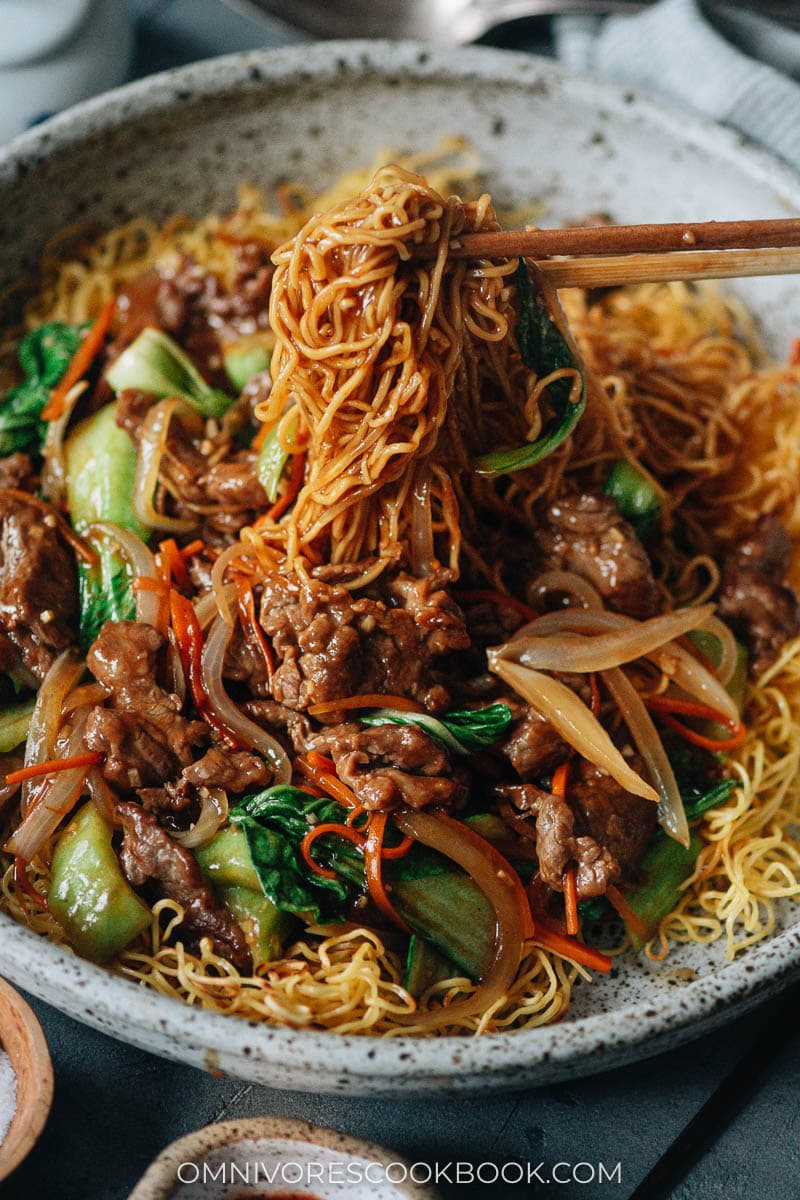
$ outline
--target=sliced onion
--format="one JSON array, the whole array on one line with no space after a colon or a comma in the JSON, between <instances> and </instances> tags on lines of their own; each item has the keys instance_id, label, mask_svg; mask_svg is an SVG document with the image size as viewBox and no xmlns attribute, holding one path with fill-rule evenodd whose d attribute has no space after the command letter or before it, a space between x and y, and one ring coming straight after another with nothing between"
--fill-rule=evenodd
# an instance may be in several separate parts
<instances>
[{"instance_id":1,"label":"sliced onion","mask_svg":"<svg viewBox=\"0 0 800 1200\"><path fill-rule=\"evenodd\" d=\"M243 542L237 541L222 552L215 561L212 569L211 578L212 591L215 598L218 612L227 625L232 628L234 624L234 618L230 603L231 596L235 593L235 589L229 590L224 583L224 575L230 563L240 558L251 556L252 552Z\"/></svg>"},{"instance_id":2,"label":"sliced onion","mask_svg":"<svg viewBox=\"0 0 800 1200\"><path fill-rule=\"evenodd\" d=\"M193 518L175 518L159 513L154 506L154 498L159 476L160 467L166 448L170 424L175 410L180 405L188 414L189 410L178 398L168 398L160 401L150 408L141 425L132 502L134 512L139 521L147 527L174 533L187 532L196 527L198 521Z\"/></svg>"},{"instance_id":3,"label":"sliced onion","mask_svg":"<svg viewBox=\"0 0 800 1200\"><path fill-rule=\"evenodd\" d=\"M189 830L172 834L173 838L186 848L192 849L204 845L210 841L227 820L229 804L226 792L220 788L200 787L199 792L201 803L201 809L197 821Z\"/></svg>"},{"instance_id":4,"label":"sliced onion","mask_svg":"<svg viewBox=\"0 0 800 1200\"><path fill-rule=\"evenodd\" d=\"M245 745L253 747L267 760L273 770L273 783L286 784L290 782L292 773L291 761L278 740L247 717L232 700L225 690L223 682L223 670L225 654L234 630L218 617L211 626L202 654L202 671L203 683L212 711Z\"/></svg>"},{"instance_id":5,"label":"sliced onion","mask_svg":"<svg viewBox=\"0 0 800 1200\"><path fill-rule=\"evenodd\" d=\"M45 789L30 806L21 823L4 847L7 852L30 862L77 802L83 791L89 768L84 766L62 771L49 778ZM65 757L71 757L85 751L82 736L89 710L85 709L76 714Z\"/></svg>"},{"instance_id":6,"label":"sliced onion","mask_svg":"<svg viewBox=\"0 0 800 1200\"><path fill-rule=\"evenodd\" d=\"M46 674L39 688L29 727L23 764L27 767L41 764L53 758L57 736L61 725L64 701L84 671L84 665L71 650L67 650L57 657ZM24 818L30 803L42 788L41 778L23 782L21 793L21 810Z\"/></svg>"},{"instance_id":7,"label":"sliced onion","mask_svg":"<svg viewBox=\"0 0 800 1200\"><path fill-rule=\"evenodd\" d=\"M87 535L90 539L99 534L115 542L128 560L133 576L157 580L158 576L154 558L150 550L138 536L118 525L110 522L96 522L88 528ZM139 589L136 594L136 611L137 621L159 628L160 620L161 598L157 592L146 589Z\"/></svg>"},{"instance_id":8,"label":"sliced onion","mask_svg":"<svg viewBox=\"0 0 800 1200\"><path fill-rule=\"evenodd\" d=\"M585 758L610 775L627 791L657 802L660 797L628 764L603 727L589 709L572 690L553 677L500 657L490 650L487 657L491 671L507 683L540 713L547 718L565 740Z\"/></svg>"},{"instance_id":9,"label":"sliced onion","mask_svg":"<svg viewBox=\"0 0 800 1200\"><path fill-rule=\"evenodd\" d=\"M716 675L722 685L726 687L730 682L737 666L738 656L736 642L730 627L716 616L712 616L703 624L702 629L717 639L720 644L720 661L715 670Z\"/></svg>"},{"instance_id":10,"label":"sliced onion","mask_svg":"<svg viewBox=\"0 0 800 1200\"><path fill-rule=\"evenodd\" d=\"M513 640L508 651L515 660L537 670L555 670L584 673L609 669L648 655L657 649L703 624L713 612L713 606L707 605L696 608L686 608L664 615L628 624L618 630L587 636L571 632L537 637L535 632ZM536 631L539 622L534 622L530 629ZM565 610L560 615L569 617L569 610ZM497 652L503 656L504 648L499 648Z\"/></svg>"},{"instance_id":11,"label":"sliced onion","mask_svg":"<svg viewBox=\"0 0 800 1200\"><path fill-rule=\"evenodd\" d=\"M688 848L690 836L682 799L672 767L655 726L641 698L622 668L615 667L603 672L602 676L627 725L633 739L648 768L650 777L655 784L659 794L658 818L660 823L673 838Z\"/></svg>"},{"instance_id":12,"label":"sliced onion","mask_svg":"<svg viewBox=\"0 0 800 1200\"><path fill-rule=\"evenodd\" d=\"M203 593L195 604L195 611L202 630L206 630L220 613L219 601L213 589ZM223 589L225 598L229 607L236 594L236 586L228 583Z\"/></svg>"},{"instance_id":13,"label":"sliced onion","mask_svg":"<svg viewBox=\"0 0 800 1200\"><path fill-rule=\"evenodd\" d=\"M457 1023L485 1012L507 993L519 970L524 940L531 921L527 899L516 874L499 852L469 827L441 813L405 809L395 813L392 818L400 831L451 859L466 871L490 902L496 914L497 925L493 957L480 984L473 993L449 1005L408 1016L408 1023L429 1028Z\"/></svg>"},{"instance_id":14,"label":"sliced onion","mask_svg":"<svg viewBox=\"0 0 800 1200\"><path fill-rule=\"evenodd\" d=\"M527 588L529 598L540 599L550 592L561 592L575 596L581 600L586 608L594 610L601 610L603 606L601 598L597 591L587 580L572 572L557 570L551 570L544 573L536 578Z\"/></svg>"},{"instance_id":15,"label":"sliced onion","mask_svg":"<svg viewBox=\"0 0 800 1200\"><path fill-rule=\"evenodd\" d=\"M430 474L426 469L417 480L412 495L412 517L411 540L412 571L416 578L426 578L432 573L434 562L434 543L430 491Z\"/></svg>"},{"instance_id":16,"label":"sliced onion","mask_svg":"<svg viewBox=\"0 0 800 1200\"><path fill-rule=\"evenodd\" d=\"M47 430L42 451L44 462L41 479L41 492L48 501L57 507L61 507L65 496L66 480L66 466L63 447L64 436L78 402L88 387L88 382L82 379L70 389L65 397L63 410L60 416L47 422Z\"/></svg>"},{"instance_id":17,"label":"sliced onion","mask_svg":"<svg viewBox=\"0 0 800 1200\"><path fill-rule=\"evenodd\" d=\"M116 796L104 777L100 766L90 767L86 777L86 786L90 796L101 817L112 827L116 822L114 810L116 801Z\"/></svg>"},{"instance_id":18,"label":"sliced onion","mask_svg":"<svg viewBox=\"0 0 800 1200\"><path fill-rule=\"evenodd\" d=\"M102 704L108 697L110 693L100 684L95 682L80 685L72 690L65 700L62 709L62 715L67 716L76 709L89 705Z\"/></svg>"},{"instance_id":19,"label":"sliced onion","mask_svg":"<svg viewBox=\"0 0 800 1200\"><path fill-rule=\"evenodd\" d=\"M734 701L717 677L706 669L693 655L675 643L675 641L644 655L656 664L690 695L727 716L734 722L738 722L739 714ZM548 614L529 624L526 630L495 650L513 658L523 646L528 635L575 633L589 634L629 628L637 624L633 619L619 614L571 609Z\"/></svg>"}]
</instances>

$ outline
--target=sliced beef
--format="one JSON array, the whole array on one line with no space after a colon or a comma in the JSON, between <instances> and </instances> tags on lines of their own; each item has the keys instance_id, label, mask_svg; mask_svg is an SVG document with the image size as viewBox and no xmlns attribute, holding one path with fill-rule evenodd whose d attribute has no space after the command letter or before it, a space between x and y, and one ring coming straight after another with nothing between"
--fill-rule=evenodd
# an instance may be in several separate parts
<instances>
[{"instance_id":1,"label":"sliced beef","mask_svg":"<svg viewBox=\"0 0 800 1200\"><path fill-rule=\"evenodd\" d=\"M355 793L365 808L386 810L405 805L418 808L429 805L451 805L464 799L466 794L461 777L455 773L446 754L423 730L413 726L387 725L365 728L353 722L329 727L310 741L310 748L333 758L339 776Z\"/></svg>"},{"instance_id":2,"label":"sliced beef","mask_svg":"<svg viewBox=\"0 0 800 1200\"><path fill-rule=\"evenodd\" d=\"M126 621L107 621L87 654L87 666L111 695L107 704L93 709L87 722L84 741L88 749L101 752L106 756L102 769L108 781L125 790L161 785L172 779L195 760L197 747L204 745L209 737L205 723L186 719L181 712L182 705L178 696L164 690L157 682L159 656L165 645L163 636L148 625Z\"/></svg>"},{"instance_id":3,"label":"sliced beef","mask_svg":"<svg viewBox=\"0 0 800 1200\"><path fill-rule=\"evenodd\" d=\"M625 791L612 777L585 760L580 760L570 773L567 791L569 803L575 814L576 832L588 835L609 851L619 865L622 878L630 878L635 871L653 836L657 823L657 805L653 802ZM629 760L632 768L645 778L646 772L643 761L636 755Z\"/></svg>"},{"instance_id":4,"label":"sliced beef","mask_svg":"<svg viewBox=\"0 0 800 1200\"><path fill-rule=\"evenodd\" d=\"M261 604L261 623L272 642L278 665L274 675L273 694L282 705L295 709L360 693L389 693L410 696L437 712L449 704L449 695L432 674L438 656L467 647L470 642L459 610L444 590L426 581L413 588L402 576L393 581L381 598L369 596L353 597L345 587L313 578L306 581L296 576L270 575L265 581Z\"/></svg>"},{"instance_id":5,"label":"sliced beef","mask_svg":"<svg viewBox=\"0 0 800 1200\"><path fill-rule=\"evenodd\" d=\"M122 824L123 834L120 861L127 880L136 888L152 887L159 894L180 904L184 911L184 919L179 929L178 937L185 937L190 946L197 948L203 938L210 938L216 953L230 960L242 973L249 974L252 970L252 959L244 933L225 907L218 902L211 888L206 882L194 857L189 850L183 848L160 826L155 815L134 802L119 804L116 810Z\"/></svg>"},{"instance_id":6,"label":"sliced beef","mask_svg":"<svg viewBox=\"0 0 800 1200\"><path fill-rule=\"evenodd\" d=\"M33 493L37 490L39 482L39 476L29 455L21 452L16 453L0 458L0 488L13 488Z\"/></svg>"},{"instance_id":7,"label":"sliced beef","mask_svg":"<svg viewBox=\"0 0 800 1200\"><path fill-rule=\"evenodd\" d=\"M228 509L260 511L267 507L269 502L257 475L257 454L248 450L236 452L231 458L224 459L208 469L201 478L200 484L209 503L218 503Z\"/></svg>"},{"instance_id":8,"label":"sliced beef","mask_svg":"<svg viewBox=\"0 0 800 1200\"><path fill-rule=\"evenodd\" d=\"M604 496L588 492L577 496L565 497L550 505L535 536L536 545L550 567L575 573L587 579L599 592L608 605L618 611L637 618L652 617L659 609L660 598L649 559L630 524L622 517L613 501Z\"/></svg>"},{"instance_id":9,"label":"sliced beef","mask_svg":"<svg viewBox=\"0 0 800 1200\"><path fill-rule=\"evenodd\" d=\"M194 787L217 787L238 795L253 787L266 786L271 780L271 772L262 759L248 751L233 751L220 746L213 746L201 758L184 768L181 778Z\"/></svg>"},{"instance_id":10,"label":"sliced beef","mask_svg":"<svg viewBox=\"0 0 800 1200\"><path fill-rule=\"evenodd\" d=\"M527 705L522 704L514 698L505 696L501 699L511 707L514 719L504 739L496 747L508 760L521 779L525 781L535 780L550 773L570 756L571 751L549 720Z\"/></svg>"},{"instance_id":11,"label":"sliced beef","mask_svg":"<svg viewBox=\"0 0 800 1200\"><path fill-rule=\"evenodd\" d=\"M78 593L76 567L72 551L63 543L55 525L51 526L38 508L5 492L0 492L0 631L13 646L27 669L41 680L58 654L75 642L78 619Z\"/></svg>"},{"instance_id":12,"label":"sliced beef","mask_svg":"<svg viewBox=\"0 0 800 1200\"><path fill-rule=\"evenodd\" d=\"M581 900L604 894L609 884L616 881L620 875L620 866L609 849L601 845L590 836L574 837L575 815L570 806L563 798L547 794L540 800L536 823L536 845L540 876L553 890L562 891L564 873L569 865L574 864L578 899Z\"/></svg>"},{"instance_id":13,"label":"sliced beef","mask_svg":"<svg viewBox=\"0 0 800 1200\"><path fill-rule=\"evenodd\" d=\"M796 593L784 582L791 556L792 544L788 533L774 516L766 515L759 518L750 535L729 550L724 560L718 600L718 612L747 647L752 674L759 674L774 663L786 641L800 632L800 607Z\"/></svg>"},{"instance_id":14,"label":"sliced beef","mask_svg":"<svg viewBox=\"0 0 800 1200\"><path fill-rule=\"evenodd\" d=\"M255 699L245 702L242 706L245 713L259 725L274 733L278 732L286 735L289 747L298 753L305 753L308 748L312 733L311 721L301 712L282 706L278 702L267 699Z\"/></svg>"}]
</instances>

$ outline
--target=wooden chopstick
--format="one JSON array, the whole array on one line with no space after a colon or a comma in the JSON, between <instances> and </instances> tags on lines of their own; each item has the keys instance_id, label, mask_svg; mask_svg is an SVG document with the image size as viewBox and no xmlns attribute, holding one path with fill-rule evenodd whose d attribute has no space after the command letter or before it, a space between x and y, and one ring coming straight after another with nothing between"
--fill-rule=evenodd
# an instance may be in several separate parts
<instances>
[{"instance_id":1,"label":"wooden chopstick","mask_svg":"<svg viewBox=\"0 0 800 1200\"><path fill-rule=\"evenodd\" d=\"M800 218L665 224L615 225L550 229L514 230L465 234L451 242L450 257L509 257L522 256L540 260L556 255L627 255L641 253L651 254L665 252L800 246Z\"/></svg>"},{"instance_id":2,"label":"wooden chopstick","mask_svg":"<svg viewBox=\"0 0 800 1200\"><path fill-rule=\"evenodd\" d=\"M607 226L502 231L467 234L451 242L451 257L490 258L523 256L534 260L556 287L599 288L635 283L777 275L800 273L800 218L745 221Z\"/></svg>"}]
</instances>

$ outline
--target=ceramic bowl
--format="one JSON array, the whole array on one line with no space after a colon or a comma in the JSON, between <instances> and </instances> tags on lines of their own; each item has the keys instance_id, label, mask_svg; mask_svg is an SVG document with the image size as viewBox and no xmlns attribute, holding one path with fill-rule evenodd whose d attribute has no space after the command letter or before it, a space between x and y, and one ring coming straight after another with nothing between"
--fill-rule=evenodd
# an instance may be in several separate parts
<instances>
[{"instance_id":1,"label":"ceramic bowl","mask_svg":"<svg viewBox=\"0 0 800 1200\"><path fill-rule=\"evenodd\" d=\"M212 1124L173 1143L159 1155L131 1194L128 1200L215 1200L222 1196L237 1200L266 1200L271 1195L285 1198L290 1194L310 1200L414 1200L436 1200L436 1193L413 1179L428 1170L421 1164L411 1165L383 1147L299 1120L265 1117Z\"/></svg>"},{"instance_id":2,"label":"ceramic bowl","mask_svg":"<svg viewBox=\"0 0 800 1200\"><path fill-rule=\"evenodd\" d=\"M155 217L229 207L237 180L254 180L268 187L287 176L318 188L352 165L367 165L381 147L427 148L445 134L467 134L478 151L486 180L499 203L542 201L544 225L602 209L624 222L780 216L800 212L800 181L789 169L729 131L621 87L568 72L534 57L476 48L440 51L411 44L324 43L217 60L151 78L78 107L19 139L0 158L0 292L34 265L47 238L76 219L111 225L140 212ZM725 964L722 948L684 947L659 966L629 955L618 961L610 977L578 986L568 1018L553 1028L474 1039L368 1039L266 1027L189 1008L136 987L37 938L5 917L0 918L0 970L64 1011L147 1050L277 1087L356 1093L524 1086L597 1070L665 1049L713 1027L782 985L800 965L798 911L787 908L770 940ZM800 325L800 284L790 278L741 281L735 288L752 306L775 353L783 356Z\"/></svg>"},{"instance_id":3,"label":"ceramic bowl","mask_svg":"<svg viewBox=\"0 0 800 1200\"><path fill-rule=\"evenodd\" d=\"M0 1143L0 1181L8 1177L29 1154L43 1130L50 1112L53 1095L53 1072L47 1044L39 1022L29 1005L8 983L0 978L0 1046L9 1056L16 1078L15 1112L6 1136Z\"/></svg>"}]
</instances>

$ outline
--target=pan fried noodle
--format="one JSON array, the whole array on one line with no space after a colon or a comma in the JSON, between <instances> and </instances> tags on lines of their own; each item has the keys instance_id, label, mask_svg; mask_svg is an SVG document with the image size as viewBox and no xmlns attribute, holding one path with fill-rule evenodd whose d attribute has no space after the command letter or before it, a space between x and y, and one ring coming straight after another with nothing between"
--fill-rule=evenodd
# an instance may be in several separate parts
<instances>
[{"instance_id":1,"label":"pan fried noodle","mask_svg":"<svg viewBox=\"0 0 800 1200\"><path fill-rule=\"evenodd\" d=\"M323 196L286 184L269 206L255 189L244 188L234 213L156 225L139 219L99 237L69 229L45 251L42 286L3 341L3 366L11 362L21 333L51 322L88 323L146 272L176 270L186 261L233 288L241 246L256 242L273 253L268 319L257 335L271 353L272 387L259 395L255 415L288 463L273 498L218 558L212 588L194 607L205 644L200 694L190 670L172 667L176 691L204 697L231 742L260 750L278 779L324 795L333 764L301 766L224 696L221 666L248 589L275 580L309 584L333 571L356 603L400 569L423 581L441 576L465 605L490 598L509 619L489 641L483 696L526 700L606 780L622 788L662 822L651 847L686 847L690 833L671 763L674 737L728 752L710 783L736 781L692 816L691 862L677 878L672 910L643 916L626 884L607 893L629 931L608 953L641 950L658 963L675 943L722 944L729 959L780 928L781 902L800 898L800 637L791 635L747 683L740 726L735 685L741 665L731 633L713 614L726 553L745 543L764 513L777 516L795 543L784 580L800 586L800 369L767 361L744 308L710 287L646 286L601 294L562 293L565 316L534 271L530 299L516 261L456 261L447 246L463 232L499 228L489 196L458 200L476 166L468 146L454 142L435 152L346 176ZM364 858L371 900L385 920L297 923L278 957L239 969L211 938L181 938L191 916L175 898L154 899L146 927L108 965L142 986L205 1009L284 1025L386 1036L532 1029L564 1018L575 986L608 960L570 935L569 865L543 901L540 885L546 869L529 809L501 801L497 810L508 823L489 858L475 832L454 848L451 818L406 808L395 814L399 831L453 858L475 880L495 907L498 935L484 980L442 969L410 991L406 934L393 930L395 911L369 853L376 829L356 807L346 822ZM575 561L536 564L523 591L526 549L540 538L544 511L588 492L603 493L619 467L629 467L658 519L645 536L657 603L648 614L627 615ZM53 943L71 945L63 922L36 900L52 889L59 818L30 842L39 784L26 782L22 800L0 807L9 834L0 905ZM67 663L62 672L60 757L77 754L92 709L106 694ZM148 582L140 553L136 619L166 632L156 582ZM571 795L578 759L564 771L541 771L549 805ZM113 819L115 799L93 760L83 777L100 812ZM530 324L546 311L545 341L559 341L553 361L532 362ZM228 819L228 798L205 795L200 818L213 834ZM533 868L516 890L506 872L514 838ZM157 464L153 504L174 500ZM180 601L173 598L171 637L180 652ZM69 770L54 782L68 814ZM397 695L370 698L379 716ZM334 777L332 795L341 801L349 789ZM204 433L212 442L221 424L210 417ZM413 702L392 719L413 723ZM175 403L168 398L163 456ZM611 492L623 513L626 495Z\"/></svg>"}]
</instances>

